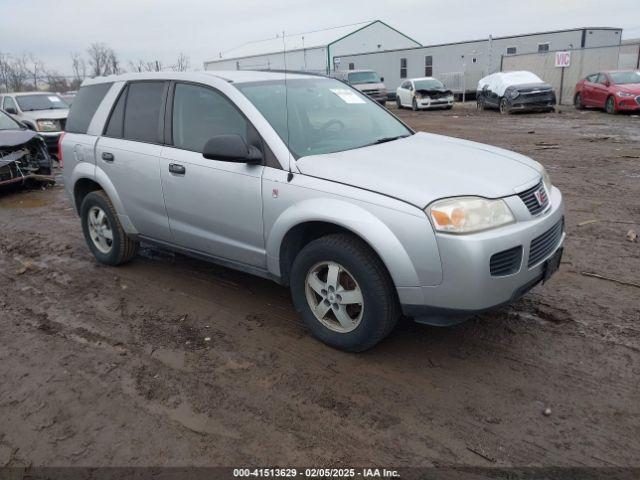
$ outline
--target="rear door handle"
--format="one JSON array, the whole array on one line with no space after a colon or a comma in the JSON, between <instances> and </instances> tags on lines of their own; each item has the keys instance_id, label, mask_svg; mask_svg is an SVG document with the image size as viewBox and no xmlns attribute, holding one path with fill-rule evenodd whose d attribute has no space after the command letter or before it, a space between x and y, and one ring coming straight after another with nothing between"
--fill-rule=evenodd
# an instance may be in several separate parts
<instances>
[{"instance_id":1,"label":"rear door handle","mask_svg":"<svg viewBox=\"0 0 640 480\"><path fill-rule=\"evenodd\" d=\"M114 160L114 156L112 153L108 152L103 152L101 156L104 161L109 162L113 162Z\"/></svg>"},{"instance_id":2,"label":"rear door handle","mask_svg":"<svg viewBox=\"0 0 640 480\"><path fill-rule=\"evenodd\" d=\"M169 172L174 174L183 175L186 173L186 168L182 165L173 163L169 163Z\"/></svg>"}]
</instances>

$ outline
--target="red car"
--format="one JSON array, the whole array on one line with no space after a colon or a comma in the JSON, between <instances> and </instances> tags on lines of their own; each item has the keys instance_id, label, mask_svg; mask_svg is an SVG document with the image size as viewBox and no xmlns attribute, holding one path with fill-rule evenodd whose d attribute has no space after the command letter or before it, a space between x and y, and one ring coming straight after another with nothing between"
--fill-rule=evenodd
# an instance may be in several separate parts
<instances>
[{"instance_id":1,"label":"red car","mask_svg":"<svg viewBox=\"0 0 640 480\"><path fill-rule=\"evenodd\" d=\"M604 108L609 114L614 114L620 111L640 111L640 71L610 71L591 74L577 83L574 96L574 104L577 109L582 109L586 107L593 107Z\"/></svg>"}]
</instances>

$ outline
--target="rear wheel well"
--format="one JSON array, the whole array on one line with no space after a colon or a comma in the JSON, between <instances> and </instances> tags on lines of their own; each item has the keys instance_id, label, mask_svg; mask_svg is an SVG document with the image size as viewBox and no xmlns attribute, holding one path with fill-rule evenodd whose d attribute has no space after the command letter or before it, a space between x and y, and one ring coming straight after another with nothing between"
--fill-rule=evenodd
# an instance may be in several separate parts
<instances>
[{"instance_id":1,"label":"rear wheel well","mask_svg":"<svg viewBox=\"0 0 640 480\"><path fill-rule=\"evenodd\" d=\"M80 208L85 197L91 192L98 190L104 190L97 182L86 178L82 178L77 181L74 186L74 196L75 206L78 213L80 213Z\"/></svg>"},{"instance_id":2,"label":"rear wheel well","mask_svg":"<svg viewBox=\"0 0 640 480\"><path fill-rule=\"evenodd\" d=\"M296 225L285 234L280 247L280 282L284 285L289 285L291 268L297 255L306 245L315 240L324 236L332 234L341 233L347 234L357 238L370 248L373 253L379 257L376 251L371 247L367 241L347 228L329 222L317 221L311 221Z\"/></svg>"}]
</instances>

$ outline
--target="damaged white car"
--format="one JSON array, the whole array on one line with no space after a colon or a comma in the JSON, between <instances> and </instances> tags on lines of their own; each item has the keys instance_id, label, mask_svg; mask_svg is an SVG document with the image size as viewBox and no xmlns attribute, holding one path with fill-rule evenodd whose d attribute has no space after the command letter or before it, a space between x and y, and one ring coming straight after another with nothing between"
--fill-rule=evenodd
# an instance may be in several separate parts
<instances>
[{"instance_id":1,"label":"damaged white car","mask_svg":"<svg viewBox=\"0 0 640 480\"><path fill-rule=\"evenodd\" d=\"M453 108L454 98L453 92L437 79L432 77L425 77L406 80L400 85L396 91L396 103L398 108L407 107L411 108L415 111L420 109L441 108L449 109Z\"/></svg>"},{"instance_id":2,"label":"damaged white car","mask_svg":"<svg viewBox=\"0 0 640 480\"><path fill-rule=\"evenodd\" d=\"M55 183L52 174L52 160L49 154L44 140L38 133L28 129L0 109L0 187L11 185L23 185L33 182Z\"/></svg>"}]
</instances>

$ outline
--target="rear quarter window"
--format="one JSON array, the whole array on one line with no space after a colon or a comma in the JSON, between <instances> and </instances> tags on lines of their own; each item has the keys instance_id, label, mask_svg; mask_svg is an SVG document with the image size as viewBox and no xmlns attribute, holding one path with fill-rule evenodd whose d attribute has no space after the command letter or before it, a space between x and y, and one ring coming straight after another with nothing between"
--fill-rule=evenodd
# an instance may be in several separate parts
<instances>
[{"instance_id":1,"label":"rear quarter window","mask_svg":"<svg viewBox=\"0 0 640 480\"><path fill-rule=\"evenodd\" d=\"M102 83L81 87L75 98L67 119L65 131L72 133L76 133L85 134L94 115L100 104L111 87L113 83Z\"/></svg>"}]
</instances>

